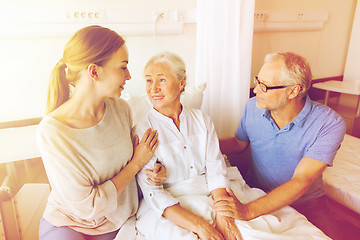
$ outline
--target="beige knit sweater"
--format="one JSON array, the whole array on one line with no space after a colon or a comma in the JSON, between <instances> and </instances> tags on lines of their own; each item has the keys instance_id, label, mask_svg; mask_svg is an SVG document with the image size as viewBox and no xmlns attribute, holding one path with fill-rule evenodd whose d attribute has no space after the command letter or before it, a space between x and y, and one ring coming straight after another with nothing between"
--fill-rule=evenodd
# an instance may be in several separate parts
<instances>
[{"instance_id":1,"label":"beige knit sweater","mask_svg":"<svg viewBox=\"0 0 360 240\"><path fill-rule=\"evenodd\" d=\"M103 119L95 126L84 129L75 129L67 126L49 116L44 117L39 125L37 133L37 140L47 175L52 189L48 201L43 217L56 226L69 226L77 231L87 234L101 234L119 229L127 219L135 214L138 206L138 197L135 179L118 195L115 186L110 179L123 169L132 156L133 151L132 140L132 123L130 109L126 101L119 99L105 99L106 109Z\"/></svg>"}]
</instances>

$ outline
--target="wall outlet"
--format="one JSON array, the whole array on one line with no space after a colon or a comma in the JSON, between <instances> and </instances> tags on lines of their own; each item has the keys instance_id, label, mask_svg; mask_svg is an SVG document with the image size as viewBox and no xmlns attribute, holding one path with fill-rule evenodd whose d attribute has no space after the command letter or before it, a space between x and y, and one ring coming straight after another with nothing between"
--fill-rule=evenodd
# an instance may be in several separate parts
<instances>
[{"instance_id":1,"label":"wall outlet","mask_svg":"<svg viewBox=\"0 0 360 240\"><path fill-rule=\"evenodd\" d=\"M66 11L65 14L65 18L70 21L73 22L84 22L86 23L101 22L105 20L106 20L106 10L104 9L71 9L73 10Z\"/></svg>"},{"instance_id":2,"label":"wall outlet","mask_svg":"<svg viewBox=\"0 0 360 240\"><path fill-rule=\"evenodd\" d=\"M269 15L268 12L255 12L254 15L254 22L264 22L268 19Z\"/></svg>"},{"instance_id":3,"label":"wall outlet","mask_svg":"<svg viewBox=\"0 0 360 240\"><path fill-rule=\"evenodd\" d=\"M177 10L172 10L166 9L168 10L161 10L153 11L153 21L156 22L158 21L163 22L174 22L179 21L179 14Z\"/></svg>"}]
</instances>

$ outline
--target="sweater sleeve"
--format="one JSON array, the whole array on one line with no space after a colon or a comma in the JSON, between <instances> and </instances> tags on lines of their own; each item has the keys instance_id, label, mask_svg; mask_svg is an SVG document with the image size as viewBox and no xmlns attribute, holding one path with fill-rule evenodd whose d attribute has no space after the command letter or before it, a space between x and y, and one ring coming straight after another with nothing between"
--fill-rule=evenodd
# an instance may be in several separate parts
<instances>
[{"instance_id":1,"label":"sweater sleeve","mask_svg":"<svg viewBox=\"0 0 360 240\"><path fill-rule=\"evenodd\" d=\"M68 141L61 131L53 126L44 123L39 125L37 136L38 145L41 153L48 178L52 188L51 193L51 197L56 201L53 201L61 211L70 216L88 221L99 222L108 214L112 213L117 208L117 193L114 184L109 180L97 185L94 183L88 172L91 167L86 161L74 148L70 141Z\"/></svg>"}]
</instances>

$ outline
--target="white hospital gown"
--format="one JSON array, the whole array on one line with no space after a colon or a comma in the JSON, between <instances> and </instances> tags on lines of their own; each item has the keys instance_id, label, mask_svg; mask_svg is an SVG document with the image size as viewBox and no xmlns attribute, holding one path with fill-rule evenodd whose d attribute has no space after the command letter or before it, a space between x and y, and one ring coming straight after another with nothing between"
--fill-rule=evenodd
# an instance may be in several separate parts
<instances>
[{"instance_id":1,"label":"white hospital gown","mask_svg":"<svg viewBox=\"0 0 360 240\"><path fill-rule=\"evenodd\" d=\"M209 192L218 188L224 188L227 186L226 167L223 157L219 149L218 137L215 132L214 127L209 117L205 116L200 110L191 109L184 107L180 115L180 130L178 130L172 120L153 109L150 112L140 123L136 125L136 134L141 137L148 128L158 131L159 144L155 152L154 156L138 175L138 182L144 195L145 201L150 204L159 217L163 214L164 209L179 202L161 186L151 186L146 180L145 169L152 169L157 160L166 167L167 174L167 178L164 184L165 188L183 181L191 177L206 174Z\"/></svg>"}]
</instances>

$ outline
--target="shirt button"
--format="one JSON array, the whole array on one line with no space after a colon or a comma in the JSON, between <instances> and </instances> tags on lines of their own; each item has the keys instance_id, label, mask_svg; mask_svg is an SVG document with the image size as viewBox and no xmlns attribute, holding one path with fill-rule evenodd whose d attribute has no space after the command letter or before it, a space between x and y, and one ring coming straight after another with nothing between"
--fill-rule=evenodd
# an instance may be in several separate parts
<instances>
[{"instance_id":1,"label":"shirt button","mask_svg":"<svg viewBox=\"0 0 360 240\"><path fill-rule=\"evenodd\" d=\"M190 169L193 169L193 166L190 166Z\"/></svg>"},{"instance_id":2,"label":"shirt button","mask_svg":"<svg viewBox=\"0 0 360 240\"><path fill-rule=\"evenodd\" d=\"M185 149L188 147L184 146L184 150Z\"/></svg>"},{"instance_id":3,"label":"shirt button","mask_svg":"<svg viewBox=\"0 0 360 240\"><path fill-rule=\"evenodd\" d=\"M149 196L152 197L153 195L153 193L149 193Z\"/></svg>"}]
</instances>

